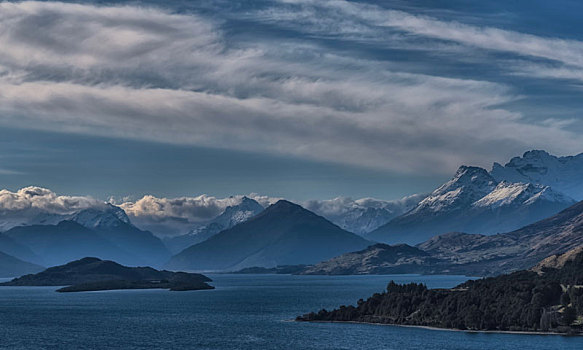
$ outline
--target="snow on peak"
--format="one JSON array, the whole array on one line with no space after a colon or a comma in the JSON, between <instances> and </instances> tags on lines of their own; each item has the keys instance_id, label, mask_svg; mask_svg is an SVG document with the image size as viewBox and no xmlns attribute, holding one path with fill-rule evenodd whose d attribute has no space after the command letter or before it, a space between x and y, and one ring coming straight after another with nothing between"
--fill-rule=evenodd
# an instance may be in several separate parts
<instances>
[{"instance_id":1,"label":"snow on peak","mask_svg":"<svg viewBox=\"0 0 583 350\"><path fill-rule=\"evenodd\" d=\"M537 150L533 150L524 153L522 157L513 157L507 164L503 166L495 162L490 173L496 180L501 181L530 183L549 186L555 191L563 192L566 196L579 200L583 200L583 153L576 156L558 157L552 155L545 151Z\"/></svg>"},{"instance_id":2,"label":"snow on peak","mask_svg":"<svg viewBox=\"0 0 583 350\"><path fill-rule=\"evenodd\" d=\"M131 224L130 220L123 209L108 203L107 203L104 208L91 208L83 210L73 215L71 219L79 224L88 228L106 228L119 226L121 222L127 224Z\"/></svg>"},{"instance_id":3,"label":"snow on peak","mask_svg":"<svg viewBox=\"0 0 583 350\"><path fill-rule=\"evenodd\" d=\"M446 210L462 209L471 205L491 192L497 185L497 181L483 168L467 166L461 166L458 170L453 178L435 190L416 207L411 213L417 213L423 211L436 212Z\"/></svg>"},{"instance_id":4,"label":"snow on peak","mask_svg":"<svg viewBox=\"0 0 583 350\"><path fill-rule=\"evenodd\" d=\"M228 206L223 213L213 220L213 224L214 223L220 224L223 228L229 228L245 221L263 211L265 209L258 202L248 197L244 196L239 204L232 206Z\"/></svg>"},{"instance_id":5,"label":"snow on peak","mask_svg":"<svg viewBox=\"0 0 583 350\"><path fill-rule=\"evenodd\" d=\"M540 200L544 200L554 202L563 202L565 203L574 202L573 200L560 193L554 191L548 186L531 184L529 183L513 183L502 181L496 187L493 191L473 204L474 207L485 207L496 208L511 205L531 205Z\"/></svg>"},{"instance_id":6,"label":"snow on peak","mask_svg":"<svg viewBox=\"0 0 583 350\"><path fill-rule=\"evenodd\" d=\"M315 213L324 217L344 229L353 233L362 234L368 233L390 221L391 219L412 209L423 199L428 195L424 194L416 194L396 200L383 200L372 198L364 198L355 200L349 197L338 197L327 200L310 200L302 203L303 207Z\"/></svg>"}]
</instances>

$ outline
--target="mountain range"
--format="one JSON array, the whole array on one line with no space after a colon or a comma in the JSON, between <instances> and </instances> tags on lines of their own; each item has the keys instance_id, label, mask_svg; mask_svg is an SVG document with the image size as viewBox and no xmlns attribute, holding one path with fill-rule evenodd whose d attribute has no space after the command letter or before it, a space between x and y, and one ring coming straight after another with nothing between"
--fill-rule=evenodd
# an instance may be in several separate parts
<instances>
[{"instance_id":1,"label":"mountain range","mask_svg":"<svg viewBox=\"0 0 583 350\"><path fill-rule=\"evenodd\" d=\"M258 202L248 197L244 196L239 204L232 206L228 206L223 213L206 224L200 227L196 227L186 234L172 237L165 237L164 242L170 251L174 254L178 253L184 249L193 245L204 241L216 234L224 230L232 227L247 220L265 210Z\"/></svg>"},{"instance_id":2,"label":"mountain range","mask_svg":"<svg viewBox=\"0 0 583 350\"><path fill-rule=\"evenodd\" d=\"M479 167L461 166L450 180L435 190L410 211L391 220L386 224L365 235L369 239L386 243L400 243L417 244L437 235L453 231L484 234L488 235L511 231L550 216L574 204L576 200L571 197L571 192L564 193L546 184L559 185L560 190L571 189L576 197L581 184L581 176L577 177L571 174L576 171L583 172L580 160L583 156L557 158L542 151L525 152L523 158L515 158L504 167L495 164L491 172ZM551 180L552 175L535 177L533 173L535 167L538 174L553 174L557 176L565 172L566 179L559 181ZM514 174L524 174L531 176L519 178ZM529 180L533 182L511 182L515 180Z\"/></svg>"},{"instance_id":3,"label":"mountain range","mask_svg":"<svg viewBox=\"0 0 583 350\"><path fill-rule=\"evenodd\" d=\"M561 254L583 245L583 200L553 216L511 232L493 235L470 234L454 232L436 236L414 247L406 245L391 246L378 244L360 251L348 253L306 268L298 273L311 274L369 274L392 273L405 271L409 273L460 274L479 276L495 275L530 268L538 262L552 255Z\"/></svg>"},{"instance_id":4,"label":"mountain range","mask_svg":"<svg viewBox=\"0 0 583 350\"><path fill-rule=\"evenodd\" d=\"M0 278L19 276L23 275L37 272L43 269L41 266L24 261L7 254L0 252Z\"/></svg>"},{"instance_id":5,"label":"mountain range","mask_svg":"<svg viewBox=\"0 0 583 350\"><path fill-rule=\"evenodd\" d=\"M100 208L91 208L82 210L55 224L16 226L0 234L0 250L17 258L43 266L50 266L57 265L88 256L97 256L102 258L115 260L130 265L160 265L166 262L170 255L161 240L148 231L143 231L132 225L122 209L112 205L107 205Z\"/></svg>"},{"instance_id":6,"label":"mountain range","mask_svg":"<svg viewBox=\"0 0 583 350\"><path fill-rule=\"evenodd\" d=\"M369 198L356 200L340 197L334 199L302 202L303 206L282 200L264 209L273 199L258 197L261 202L245 196L230 197L221 214L192 229L185 235L161 238L134 225L124 210L118 206L83 197L58 197L49 190L35 187L24 188L17 193L3 191L14 198L0 209L0 249L6 261L29 263L38 266L51 266L88 256L114 260L130 266L149 265L191 270L234 270L252 267L271 268L281 265L316 264L309 273L383 273L407 271L431 273L448 273L453 272L494 274L512 269L513 263L523 268L537 259L561 252L580 242L578 220L569 216L580 209L574 198L579 198L582 185L582 155L570 157L555 157L543 151L528 151L521 157L514 157L505 165L495 164L490 172L480 167L461 166L451 179L427 195L415 195L395 201L386 201Z\"/></svg>"},{"instance_id":7,"label":"mountain range","mask_svg":"<svg viewBox=\"0 0 583 350\"><path fill-rule=\"evenodd\" d=\"M312 264L335 256L344 253L364 248L372 243L333 224L324 218L313 213L296 204L284 200L280 200L249 220L217 234L205 241L188 248L173 257L166 267L170 269L207 271L214 270L236 270L248 267L271 267L282 265Z\"/></svg>"},{"instance_id":8,"label":"mountain range","mask_svg":"<svg viewBox=\"0 0 583 350\"><path fill-rule=\"evenodd\" d=\"M493 177L499 181L520 182L538 184L549 186L556 191L564 193L578 201L583 200L583 183L581 174L583 173L583 153L573 156L557 157L549 154L548 152L540 150L533 150L524 153L522 157L514 157L508 163L503 166L497 163L494 164L490 173Z\"/></svg>"},{"instance_id":9,"label":"mountain range","mask_svg":"<svg viewBox=\"0 0 583 350\"><path fill-rule=\"evenodd\" d=\"M393 218L403 214L414 208L422 200L428 195L426 194L416 194L397 200L389 201L370 198L365 198L354 200L350 198L343 197L339 197L329 200L312 200L301 203L304 208L324 217L347 231L362 235L372 231L388 222Z\"/></svg>"}]
</instances>

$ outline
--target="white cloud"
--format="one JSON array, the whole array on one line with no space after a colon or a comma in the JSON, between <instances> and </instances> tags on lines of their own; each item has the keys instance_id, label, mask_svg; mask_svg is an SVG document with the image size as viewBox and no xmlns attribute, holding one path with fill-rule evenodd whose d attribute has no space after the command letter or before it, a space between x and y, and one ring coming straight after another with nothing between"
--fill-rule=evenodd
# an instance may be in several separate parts
<instances>
[{"instance_id":1,"label":"white cloud","mask_svg":"<svg viewBox=\"0 0 583 350\"><path fill-rule=\"evenodd\" d=\"M221 214L228 206L232 206L240 204L243 196L239 195L223 198L218 198L204 194L194 197L161 198L150 195L147 195L135 201L129 201L118 205L128 214L133 223L139 227L150 230L162 236L185 234L197 226L205 223ZM251 194L246 196L255 200L265 207L276 202L278 198L272 198L255 194Z\"/></svg>"},{"instance_id":2,"label":"white cloud","mask_svg":"<svg viewBox=\"0 0 583 350\"><path fill-rule=\"evenodd\" d=\"M91 208L105 208L105 202L93 198L89 196L66 196L58 195L54 192L45 188L33 186L29 186L14 192L6 189L0 190L0 231L5 231L15 226L35 224L55 224L64 219L71 214L84 209Z\"/></svg>"},{"instance_id":3,"label":"white cloud","mask_svg":"<svg viewBox=\"0 0 583 350\"><path fill-rule=\"evenodd\" d=\"M583 145L583 137L558 124L530 123L520 114L500 107L519 98L506 86L490 82L447 78L392 71L390 63L337 54L311 43L261 41L253 43L230 43L221 31L221 24L192 14L175 14L159 9L130 6L96 6L50 2L1 2L0 7L0 105L0 122L6 125L122 137L280 154L404 172L448 173L466 161L485 166L495 160L522 152L526 148L546 148L557 154L573 153ZM336 17L359 22L338 32L374 35L374 26L393 26L421 35L429 35L432 27L443 29L442 38L479 46L497 38L499 49L516 47L530 55L553 55L575 63L578 51L569 42L547 49L537 47L545 43L529 37L529 46L512 44L526 38L509 36L506 32L483 30L395 12L377 13L375 8L360 8L347 2L321 2L334 11ZM316 13L308 10L301 19L309 22ZM334 32L324 19L319 30Z\"/></svg>"},{"instance_id":4,"label":"white cloud","mask_svg":"<svg viewBox=\"0 0 583 350\"><path fill-rule=\"evenodd\" d=\"M63 215L70 214L83 209L100 206L104 207L105 203L88 196L61 196L50 190L45 188L33 186L29 186L21 189L15 192L12 192L6 189L0 190L0 211L3 212L29 211Z\"/></svg>"},{"instance_id":5,"label":"white cloud","mask_svg":"<svg viewBox=\"0 0 583 350\"><path fill-rule=\"evenodd\" d=\"M373 39L377 41L389 41L400 37L395 33L389 36L381 35L380 29L385 27L397 29L401 31L420 36L451 41L484 49L501 51L553 60L569 65L583 66L583 41L539 36L496 28L465 24L460 22L439 20L430 16L412 14L402 11L382 8L377 6L362 3L339 0L282 0L281 4L292 5L271 8L260 13L265 20L284 22L291 26L303 28L320 34L337 35L352 35L359 38Z\"/></svg>"},{"instance_id":6,"label":"white cloud","mask_svg":"<svg viewBox=\"0 0 583 350\"><path fill-rule=\"evenodd\" d=\"M349 197L338 197L327 200L309 200L301 203L305 208L315 212L326 217L335 218L340 218L356 210L366 210L367 208L384 209L389 213L396 215L400 214L411 209L427 196L426 194L416 194L396 200L383 200L372 198L364 198L355 200Z\"/></svg>"}]
</instances>

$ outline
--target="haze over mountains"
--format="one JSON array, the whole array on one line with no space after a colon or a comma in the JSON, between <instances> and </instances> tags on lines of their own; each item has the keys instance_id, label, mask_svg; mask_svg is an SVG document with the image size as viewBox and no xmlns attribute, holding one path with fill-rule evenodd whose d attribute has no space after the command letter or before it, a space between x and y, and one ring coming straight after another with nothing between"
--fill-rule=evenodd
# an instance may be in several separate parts
<instances>
[{"instance_id":1,"label":"haze over mountains","mask_svg":"<svg viewBox=\"0 0 583 350\"><path fill-rule=\"evenodd\" d=\"M461 166L452 179L435 190L412 210L394 219L365 236L370 239L388 243L403 243L416 244L436 235L454 231L471 233L492 234L510 231L547 217L574 204L576 200L571 196L571 191L577 196L583 185L581 177L583 170L582 162L583 156L557 158L542 151L525 152L522 158L514 158L503 168L496 164L491 173L480 167ZM547 184L557 184L559 188L570 192L564 193ZM511 182L528 179L534 182ZM519 180L518 174L524 174Z\"/></svg>"},{"instance_id":2,"label":"haze over mountains","mask_svg":"<svg viewBox=\"0 0 583 350\"><path fill-rule=\"evenodd\" d=\"M382 274L403 272L441 274L448 273L481 276L495 275L530 268L540 261L552 255L561 254L583 245L583 200L553 216L511 232L492 235L471 234L454 232L436 236L414 247L403 245L390 246L383 244L378 244L363 250L342 255L307 268L300 273L309 274Z\"/></svg>"},{"instance_id":3,"label":"haze over mountains","mask_svg":"<svg viewBox=\"0 0 583 350\"><path fill-rule=\"evenodd\" d=\"M252 266L269 267L284 265L312 264L335 256L344 253L364 248L372 243L355 234L343 230L322 217L288 201L280 200L256 216L245 222L217 234L205 241L190 247L173 257L167 265L168 269L199 270L236 270Z\"/></svg>"},{"instance_id":4,"label":"haze over mountains","mask_svg":"<svg viewBox=\"0 0 583 350\"><path fill-rule=\"evenodd\" d=\"M583 187L581 155L570 157L555 157L543 151L530 151L503 166L495 164L491 173L480 167L461 166L451 179L428 195L413 195L393 202L368 198L355 200L343 197L327 200L311 200L298 204L259 195L235 196L222 199L206 196L167 199L150 196L118 206L88 197L58 196L50 190L29 186L16 192L0 190L0 250L14 267L21 260L23 270L40 266L51 266L90 256L113 260L129 266L148 265L190 270L233 270L250 267L274 267L280 265L315 264L333 258L314 269L314 273L350 271L357 273L378 273L382 271L445 271L452 262L461 270L494 273L507 270L506 264L526 265L546 254L557 254L579 242L577 225L565 224L559 229L537 221L550 217L569 207L554 223L567 220L567 213L577 212L576 199ZM416 248L405 246L372 245L377 242L419 244ZM134 221L156 228L155 233L139 228ZM469 268L463 264L477 263Z\"/></svg>"},{"instance_id":5,"label":"haze over mountains","mask_svg":"<svg viewBox=\"0 0 583 350\"><path fill-rule=\"evenodd\" d=\"M239 204L227 207L222 214L212 220L208 223L202 226L194 228L189 232L183 235L165 238L164 242L168 248L173 253L177 253L186 248L193 245L204 241L216 234L224 230L232 227L247 220L263 211L264 207L254 200L248 197L244 196Z\"/></svg>"},{"instance_id":6,"label":"haze over mountains","mask_svg":"<svg viewBox=\"0 0 583 350\"><path fill-rule=\"evenodd\" d=\"M55 224L16 226L0 234L1 250L17 258L43 266L50 266L57 265L88 256L98 256L103 258L115 260L128 265L152 265L156 266L166 262L170 255L161 240L150 232L141 230L131 224L123 209L108 204L90 208L68 215L60 215L61 221ZM49 214L52 219L58 215Z\"/></svg>"}]
</instances>

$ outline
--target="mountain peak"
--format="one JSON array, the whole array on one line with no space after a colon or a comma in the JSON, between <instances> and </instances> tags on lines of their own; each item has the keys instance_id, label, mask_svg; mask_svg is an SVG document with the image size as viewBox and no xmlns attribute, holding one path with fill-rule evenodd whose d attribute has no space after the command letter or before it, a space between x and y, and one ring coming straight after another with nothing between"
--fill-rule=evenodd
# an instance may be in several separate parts
<instances>
[{"instance_id":1,"label":"mountain peak","mask_svg":"<svg viewBox=\"0 0 583 350\"><path fill-rule=\"evenodd\" d=\"M283 200L278 200L275 204L271 205L267 210L272 210L270 211L279 210L291 210L304 211L308 211L299 205L294 203L287 200Z\"/></svg>"},{"instance_id":2,"label":"mountain peak","mask_svg":"<svg viewBox=\"0 0 583 350\"><path fill-rule=\"evenodd\" d=\"M583 183L581 180L581 174L583 171L583 153L575 156L559 157L555 156L543 150L532 150L524 153L522 157L515 157L503 166L495 162L490 173L497 181L522 182L550 186L553 190L561 192L566 195L577 200L583 199Z\"/></svg>"},{"instance_id":3,"label":"mountain peak","mask_svg":"<svg viewBox=\"0 0 583 350\"><path fill-rule=\"evenodd\" d=\"M85 209L75 214L71 219L72 220L88 228L107 227L117 227L123 223L131 225L130 220L124 210L107 202L107 204L102 208L91 208Z\"/></svg>"},{"instance_id":4,"label":"mountain peak","mask_svg":"<svg viewBox=\"0 0 583 350\"><path fill-rule=\"evenodd\" d=\"M536 158L551 157L555 157L551 155L546 151L542 150L529 150L531 151L527 151L523 154L523 158Z\"/></svg>"},{"instance_id":5,"label":"mountain peak","mask_svg":"<svg viewBox=\"0 0 583 350\"><path fill-rule=\"evenodd\" d=\"M410 214L424 211L435 212L457 209L466 207L488 194L496 187L497 183L495 179L483 168L471 166L461 166L456 173L454 177L434 191L417 206Z\"/></svg>"},{"instance_id":6,"label":"mountain peak","mask_svg":"<svg viewBox=\"0 0 583 350\"><path fill-rule=\"evenodd\" d=\"M492 179L489 173L484 168L473 166L469 166L463 165L459 167L454 176L454 179L461 179L466 178L470 180L475 181L478 177L487 179L488 181Z\"/></svg>"},{"instance_id":7,"label":"mountain peak","mask_svg":"<svg viewBox=\"0 0 583 350\"><path fill-rule=\"evenodd\" d=\"M219 233L204 241L188 248L173 257L167 267L181 269L212 270L239 269L252 266L269 267L284 265L313 264L346 252L364 248L372 243L360 237L344 230L325 219L298 205L286 200L280 200L249 220ZM230 254L220 254L228 249Z\"/></svg>"}]
</instances>

